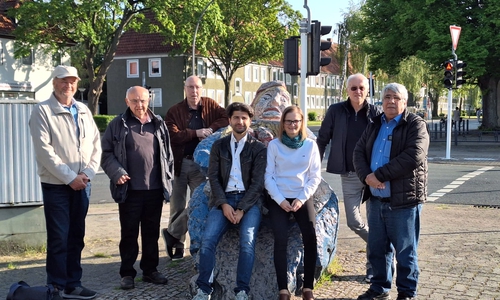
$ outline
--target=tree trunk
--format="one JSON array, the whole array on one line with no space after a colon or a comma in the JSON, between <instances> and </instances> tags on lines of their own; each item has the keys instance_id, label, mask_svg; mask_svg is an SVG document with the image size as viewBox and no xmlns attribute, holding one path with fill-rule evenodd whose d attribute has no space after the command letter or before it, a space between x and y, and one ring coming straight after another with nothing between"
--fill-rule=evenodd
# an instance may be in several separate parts
<instances>
[{"instance_id":1,"label":"tree trunk","mask_svg":"<svg viewBox=\"0 0 500 300\"><path fill-rule=\"evenodd\" d=\"M500 112L500 96L498 92L499 88L500 80L497 78L490 76L484 76L478 79L479 86L482 92L482 96L483 108L482 107L483 115L482 123L481 127L484 129L494 129L500 127L500 118L499 120Z\"/></svg>"}]
</instances>

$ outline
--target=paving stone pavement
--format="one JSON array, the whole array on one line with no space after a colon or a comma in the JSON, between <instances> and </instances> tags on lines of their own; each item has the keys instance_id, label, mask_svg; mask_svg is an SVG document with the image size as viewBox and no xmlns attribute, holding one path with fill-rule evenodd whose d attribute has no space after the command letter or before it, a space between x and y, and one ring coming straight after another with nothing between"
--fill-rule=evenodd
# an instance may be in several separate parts
<instances>
[{"instance_id":1,"label":"paving stone pavement","mask_svg":"<svg viewBox=\"0 0 500 300\"><path fill-rule=\"evenodd\" d=\"M421 271L418 290L419 299L451 299L455 300L472 299L500 299L500 209L490 208L480 208L463 205L446 205L426 202L423 207L421 235L419 249L419 263ZM159 270L165 273L169 279L168 284L160 286L141 282L140 277L140 270L137 262L138 275L135 289L127 291L119 290L119 256L118 247L120 231L117 204L91 204L87 219L86 246L82 254L83 276L82 281L85 286L98 291L97 300L112 299L140 300L165 299L190 299L188 292L188 285L191 278L195 274L192 257L188 256L182 261L172 262L167 258L163 241L159 238L159 243L161 252ZM340 225L336 258L342 269L340 273L316 287L314 293L317 300L335 299L340 300L355 299L370 286L364 282L365 246L361 239L346 227L342 203L340 206ZM0 298L5 296L11 283L23 280L34 286L45 284L45 258L43 254L31 254L23 256L0 256ZM432 145L429 154L429 161L447 163L466 163L494 165L500 166L500 143L474 145L452 146L452 160L443 159L445 152L444 145ZM162 227L167 227L169 204L163 208ZM394 285L391 294L394 300L398 295ZM480 158L471 162L468 158Z\"/></svg>"},{"instance_id":2,"label":"paving stone pavement","mask_svg":"<svg viewBox=\"0 0 500 300\"><path fill-rule=\"evenodd\" d=\"M500 299L500 209L482 208L460 205L447 205L426 203L422 213L422 226L419 250L419 261L421 272L419 283L419 299ZM99 292L97 299L190 299L188 295L188 282L195 273L192 258L188 256L183 261L173 262L166 258L163 242L159 239L161 255L159 269L168 276L169 284L161 286L141 282L140 273L136 279L136 288L128 291L119 290L119 255L118 251L119 233L118 211L116 204L94 204L90 206L87 222L86 246L83 252L82 262L84 274L82 280L84 285ZM342 217L339 233L337 259L343 271L315 288L316 299L355 299L370 286L363 282L365 254L362 240L349 230ZM43 285L45 280L44 255L31 255L27 257L12 256L0 258L0 290L6 294L10 284L23 279L32 285ZM163 216L168 216L168 205L164 205ZM397 297L395 286L391 292L393 298Z\"/></svg>"}]
</instances>

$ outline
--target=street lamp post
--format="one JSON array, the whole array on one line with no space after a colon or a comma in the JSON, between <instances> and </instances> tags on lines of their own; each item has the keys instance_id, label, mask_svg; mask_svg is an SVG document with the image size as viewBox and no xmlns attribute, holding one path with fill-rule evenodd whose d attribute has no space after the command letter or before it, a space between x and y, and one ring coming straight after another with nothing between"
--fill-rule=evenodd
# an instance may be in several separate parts
<instances>
[{"instance_id":1,"label":"street lamp post","mask_svg":"<svg viewBox=\"0 0 500 300\"><path fill-rule=\"evenodd\" d=\"M79 88L78 89L80 93L81 102L83 103L83 93L85 90L85 88L81 88L83 87Z\"/></svg>"},{"instance_id":2,"label":"street lamp post","mask_svg":"<svg viewBox=\"0 0 500 300\"><path fill-rule=\"evenodd\" d=\"M192 49L192 75L196 75L195 66L195 49L197 32L199 27L199 25L205 13L208 8L215 0L211 0L211 1L207 3L202 12L197 22L193 38Z\"/></svg>"}]
</instances>

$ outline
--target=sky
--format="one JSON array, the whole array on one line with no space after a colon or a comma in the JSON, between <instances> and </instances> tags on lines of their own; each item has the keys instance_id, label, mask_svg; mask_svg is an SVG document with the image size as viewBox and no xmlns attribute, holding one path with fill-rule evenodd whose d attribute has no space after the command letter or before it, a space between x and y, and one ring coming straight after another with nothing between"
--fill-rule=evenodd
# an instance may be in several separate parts
<instances>
[{"instance_id":1,"label":"sky","mask_svg":"<svg viewBox=\"0 0 500 300\"><path fill-rule=\"evenodd\" d=\"M332 29L335 29L337 23L341 23L343 20L342 14L348 12L349 2L352 1L355 3L359 3L359 0L327 0L329 1L321 0L307 0L307 4L310 10L311 16L311 20L316 20L320 21L322 25L327 25L332 26ZM306 19L307 17L307 10L303 8L305 0L285 0L292 6L294 10L299 10ZM334 36L333 41L337 41L336 36ZM332 37L330 34L328 37Z\"/></svg>"}]
</instances>

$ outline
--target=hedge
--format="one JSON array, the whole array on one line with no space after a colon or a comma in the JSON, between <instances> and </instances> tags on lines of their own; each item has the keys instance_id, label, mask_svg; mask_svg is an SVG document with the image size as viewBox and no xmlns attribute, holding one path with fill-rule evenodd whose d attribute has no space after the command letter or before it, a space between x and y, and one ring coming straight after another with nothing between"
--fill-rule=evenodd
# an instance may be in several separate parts
<instances>
[{"instance_id":1,"label":"hedge","mask_svg":"<svg viewBox=\"0 0 500 300\"><path fill-rule=\"evenodd\" d=\"M94 115L94 119L97 126L100 132L104 132L111 120L112 120L117 116L113 115Z\"/></svg>"}]
</instances>

